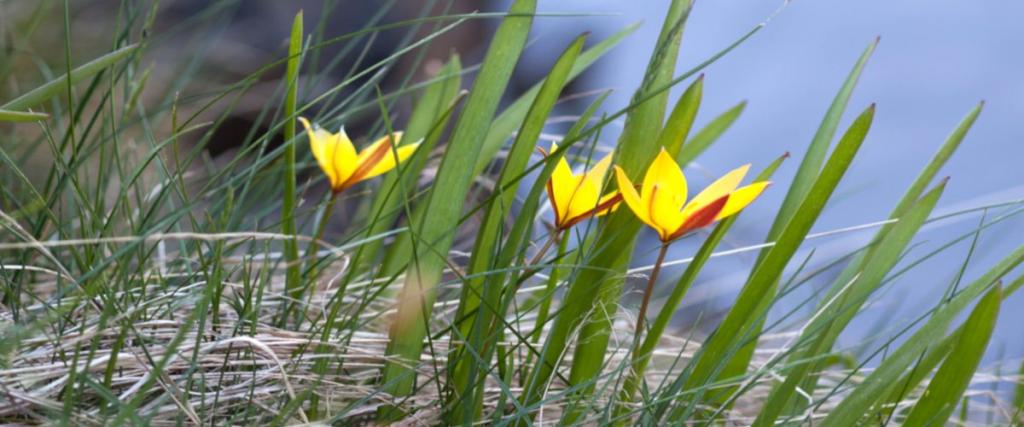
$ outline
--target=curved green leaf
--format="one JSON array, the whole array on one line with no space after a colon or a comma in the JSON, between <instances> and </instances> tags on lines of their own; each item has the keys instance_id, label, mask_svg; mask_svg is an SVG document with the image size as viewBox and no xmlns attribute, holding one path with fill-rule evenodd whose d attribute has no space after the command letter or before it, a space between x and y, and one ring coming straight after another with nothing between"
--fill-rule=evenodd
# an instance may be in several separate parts
<instances>
[{"instance_id":1,"label":"curved green leaf","mask_svg":"<svg viewBox=\"0 0 1024 427\"><path fill-rule=\"evenodd\" d=\"M775 243L760 262L755 267L734 305L724 320L704 345L694 364L692 372L686 382L686 389L696 389L714 381L737 350L749 345L752 338L758 336L762 307L767 307L766 301L772 301L779 278L818 217L862 144L872 123L875 107L871 105L855 119L836 147L824 168L816 179L794 215L783 229Z\"/></svg>"},{"instance_id":2,"label":"curved green leaf","mask_svg":"<svg viewBox=\"0 0 1024 427\"><path fill-rule=\"evenodd\" d=\"M895 381L926 351L935 344L936 337L943 335L948 327L967 305L986 292L1002 277L1024 261L1024 244L1005 257L991 269L970 284L948 302L937 309L931 318L895 351L834 408L829 413L819 426L832 427L848 425L868 413L871 407L885 395L884 391Z\"/></svg>"},{"instance_id":3,"label":"curved green leaf","mask_svg":"<svg viewBox=\"0 0 1024 427\"><path fill-rule=\"evenodd\" d=\"M466 337L464 345L473 348L472 352L480 355L486 363L496 346L490 329L495 317L505 315L494 308L498 307L502 289L500 285L483 287L487 277L482 274L487 271L508 266L494 264L494 256L502 239L502 225L511 210L516 193L516 185L528 162L549 116L568 79L571 70L582 48L586 36L580 36L563 52L544 81L509 152L498 181L498 194L491 198L483 221L479 227L469 268L470 275L481 274L467 281L463 287L457 318L467 316L464 322L456 327L461 329L460 337ZM472 421L483 402L483 376L475 359L460 345L453 343L455 349L449 359L452 367L452 389L447 406L450 422L454 425ZM519 215L529 214L521 211Z\"/></svg>"},{"instance_id":4,"label":"curved green leaf","mask_svg":"<svg viewBox=\"0 0 1024 427\"><path fill-rule=\"evenodd\" d=\"M46 119L50 116L44 113L12 111L0 109L0 122L28 122L41 121Z\"/></svg>"},{"instance_id":5,"label":"curved green leaf","mask_svg":"<svg viewBox=\"0 0 1024 427\"><path fill-rule=\"evenodd\" d=\"M947 419L959 403L961 397L971 381L985 351L997 320L1002 298L1001 288L997 285L982 298L965 323L963 331L953 346L950 352L929 385L904 422L908 426L944 425Z\"/></svg>"},{"instance_id":6,"label":"curved green leaf","mask_svg":"<svg viewBox=\"0 0 1024 427\"><path fill-rule=\"evenodd\" d=\"M397 304L397 311L389 331L390 339L386 353L389 357L383 372L383 391L393 396L404 396L413 391L415 371L409 366L419 360L436 293L436 287L447 261L446 256L454 238L453 230L459 221L466 196L473 178L473 170L481 151L480 140L484 138L516 64L526 43L536 5L536 0L517 0L510 8L497 31L448 144L422 215L411 219L408 235L412 234L413 256ZM390 420L397 416L392 407L385 407L380 412L381 419ZM398 244L406 244L400 238Z\"/></svg>"},{"instance_id":7,"label":"curved green leaf","mask_svg":"<svg viewBox=\"0 0 1024 427\"><path fill-rule=\"evenodd\" d=\"M26 93L21 96L2 105L0 109L9 110L24 110L36 106L50 98L61 94L67 87L69 74L65 74L60 77L50 81ZM92 61L76 68L70 72L70 84L74 84L98 73L135 51L138 45L132 44L111 52Z\"/></svg>"}]
</instances>

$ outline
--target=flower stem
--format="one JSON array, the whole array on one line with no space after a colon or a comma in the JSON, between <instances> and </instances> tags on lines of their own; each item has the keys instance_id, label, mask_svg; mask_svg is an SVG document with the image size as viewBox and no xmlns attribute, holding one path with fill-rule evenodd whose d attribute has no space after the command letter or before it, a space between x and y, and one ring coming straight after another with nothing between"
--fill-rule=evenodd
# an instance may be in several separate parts
<instances>
[{"instance_id":1,"label":"flower stem","mask_svg":"<svg viewBox=\"0 0 1024 427\"><path fill-rule=\"evenodd\" d=\"M649 353L643 351L641 335L648 305L651 295L669 246L667 242L662 244L657 260L649 277L642 304L638 315L631 354L630 369L619 395L614 414L614 418L618 419L616 425L621 426L628 425L629 419L626 415L630 409L627 404L632 401L641 380L642 380L643 358L648 357Z\"/></svg>"},{"instance_id":2,"label":"flower stem","mask_svg":"<svg viewBox=\"0 0 1024 427\"><path fill-rule=\"evenodd\" d=\"M514 292L527 280L543 269L537 266L541 261L553 245L561 240L561 235L563 230L557 230L551 233L549 238L542 247L524 266L524 273L516 280L515 284L510 290Z\"/></svg>"},{"instance_id":3,"label":"flower stem","mask_svg":"<svg viewBox=\"0 0 1024 427\"><path fill-rule=\"evenodd\" d=\"M634 336L634 351L636 349L643 331L643 326L654 285L658 277L663 261L667 254L669 243L663 243L660 249L659 253L648 280L640 310L638 314Z\"/></svg>"},{"instance_id":4,"label":"flower stem","mask_svg":"<svg viewBox=\"0 0 1024 427\"><path fill-rule=\"evenodd\" d=\"M556 230L550 234L549 238L542 247L527 264L527 267L532 267L540 262L553 245L560 240L561 230ZM531 272L535 273L536 271Z\"/></svg>"},{"instance_id":5,"label":"flower stem","mask_svg":"<svg viewBox=\"0 0 1024 427\"><path fill-rule=\"evenodd\" d=\"M320 269L316 268L320 258L316 255L320 246L319 243L323 238L326 229L326 225L329 221L334 209L335 204L337 200L338 193L332 193L322 211L318 220L313 240L307 249L306 258L311 260L311 264L309 268L310 274L309 284L315 283Z\"/></svg>"}]
</instances>

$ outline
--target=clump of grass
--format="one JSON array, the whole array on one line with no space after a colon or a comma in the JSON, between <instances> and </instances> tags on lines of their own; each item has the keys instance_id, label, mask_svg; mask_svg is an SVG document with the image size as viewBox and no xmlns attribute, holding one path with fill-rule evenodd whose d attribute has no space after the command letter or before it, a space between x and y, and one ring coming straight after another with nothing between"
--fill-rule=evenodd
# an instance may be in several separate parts
<instances>
[{"instance_id":1,"label":"clump of grass","mask_svg":"<svg viewBox=\"0 0 1024 427\"><path fill-rule=\"evenodd\" d=\"M1023 212L1019 201L935 216L947 179L936 179L982 111L982 104L970 109L883 222L814 234L812 230L863 143L868 143L876 108L868 105L840 132L851 96L878 40L869 43L840 87L790 182L777 182L768 190L786 192L763 245L719 250L736 218L711 215L694 229L720 219L712 229L687 236L702 243L679 278L665 273L666 250L654 265L629 268L646 247L637 213L614 207L617 182L639 182L659 151L684 167L695 160L741 117L743 102L700 126L704 68L755 35L760 25L691 70L675 70L691 1L672 1L645 76L630 104L601 116L607 93L594 96L549 153L534 154L565 86L635 29L633 25L602 41L575 38L536 85L499 109L534 18L535 1L516 0L506 14L424 15L402 22L372 22L362 30L328 39L321 35L329 17L297 14L276 58L237 82L198 91L200 54L185 57L180 65L164 63L159 84L143 64L170 39L187 38L194 27L216 27L228 6L213 6L183 26L153 35L157 6L125 1L114 18L110 51L78 62L69 1L52 10L47 1L9 14L25 30L13 35L26 47L45 19L64 24L62 57L19 50L0 67L5 81L18 82L2 92L0 149L0 291L0 420L10 423L119 424L518 424L822 424L833 426L892 422L921 425L978 420L1011 424L1024 422L1020 376L992 374L982 359L1005 299L1023 286L1024 245L978 276L953 285L942 300L886 342L865 342L867 358L852 358L836 342L862 309L907 270L968 240L975 251L979 236ZM386 173L341 191L332 190L296 121L301 115L329 130L362 115L377 118L353 139L360 148L379 138L390 141L373 161L392 160ZM708 336L669 327L710 257L758 251L740 294ZM455 54L419 79L428 46L472 18L501 21L481 63L465 67ZM282 74L237 150L215 159L206 150L241 101L274 73ZM812 239L875 227L870 243L815 270L797 252ZM922 226L948 217L980 214L980 225L922 255L913 252ZM385 31L400 34L401 48L377 63L364 63L361 49ZM815 280L827 285L773 324L767 318L783 298ZM575 208L572 221L550 221L549 209L566 218L560 195L595 190L593 209ZM1018 383L1013 400L972 388L972 381L987 374L988 381ZM622 294L629 277L650 279L640 312ZM619 180L568 172L566 160L581 170L600 169L607 154L622 174ZM659 312L645 316L652 289L671 286ZM779 155L753 181L768 181L789 155ZM622 118L626 126L613 145L608 125ZM688 85L671 109L668 90ZM834 279L822 274L836 264L844 268ZM398 86L383 85L385 75L398 75ZM333 84L324 83L329 73L347 76Z\"/></svg>"}]
</instances>

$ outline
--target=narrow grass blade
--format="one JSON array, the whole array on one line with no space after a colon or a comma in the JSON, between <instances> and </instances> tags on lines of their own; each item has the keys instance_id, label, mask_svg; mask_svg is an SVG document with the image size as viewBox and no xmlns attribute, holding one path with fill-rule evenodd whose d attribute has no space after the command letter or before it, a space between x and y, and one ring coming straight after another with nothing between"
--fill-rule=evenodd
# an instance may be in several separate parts
<instances>
[{"instance_id":1,"label":"narrow grass blade","mask_svg":"<svg viewBox=\"0 0 1024 427\"><path fill-rule=\"evenodd\" d=\"M389 331L389 342L386 353L390 358L384 368L382 390L393 396L406 396L413 390L415 370L411 368L419 359L436 295L435 289L447 260L446 256L454 238L453 231L459 220L464 202L473 177L473 170L481 151L480 141L486 134L499 102L526 42L536 5L535 0L518 0L509 8L509 13L498 29L451 137L433 186L427 198L423 218L412 218L410 231L413 235L414 255L397 302L398 306ZM379 414L383 420L394 420L398 414L393 407L382 407Z\"/></svg>"},{"instance_id":2,"label":"narrow grass blade","mask_svg":"<svg viewBox=\"0 0 1024 427\"><path fill-rule=\"evenodd\" d=\"M932 317L870 374L847 396L832 409L820 425L824 427L844 426L855 422L862 416L869 413L872 406L886 394L882 393L895 381L926 351L935 344L935 338L944 334L950 324L970 303L993 287L999 279L1024 261L1024 244L1005 257L991 269L967 286L947 303L937 308Z\"/></svg>"},{"instance_id":3,"label":"narrow grass blade","mask_svg":"<svg viewBox=\"0 0 1024 427\"><path fill-rule=\"evenodd\" d=\"M905 213L891 230L878 243L877 250L864 264L863 269L843 287L841 292L834 297L825 299L809 323L802 328L803 332L797 341L796 348L789 359L796 366L785 375L786 380L772 391L754 425L770 426L781 413L805 378L813 373L820 356L828 353L839 334L846 327L900 259L903 253L933 210L945 187L945 181L924 196Z\"/></svg>"},{"instance_id":4,"label":"narrow grass blade","mask_svg":"<svg viewBox=\"0 0 1024 427\"><path fill-rule=\"evenodd\" d=\"M719 115L702 128L692 139L686 142L676 156L677 160L680 165L686 165L694 160L715 142L733 125L745 108L747 101L742 101Z\"/></svg>"},{"instance_id":5,"label":"narrow grass blade","mask_svg":"<svg viewBox=\"0 0 1024 427\"><path fill-rule=\"evenodd\" d=\"M822 171L817 177L793 217L782 230L775 244L755 267L732 308L717 329L705 343L693 364L694 368L685 384L686 389L696 389L715 380L733 354L759 335L760 308L773 298L779 278L823 209L863 142L871 125L875 108L871 105L855 119L836 147Z\"/></svg>"},{"instance_id":6,"label":"narrow grass blade","mask_svg":"<svg viewBox=\"0 0 1024 427\"><path fill-rule=\"evenodd\" d=\"M43 113L13 111L0 109L0 122L27 122L42 121L47 119L50 115Z\"/></svg>"},{"instance_id":7,"label":"narrow grass blade","mask_svg":"<svg viewBox=\"0 0 1024 427\"><path fill-rule=\"evenodd\" d=\"M1002 298L1001 288L997 285L982 298L969 317L964 325L964 329L940 368L923 394L904 421L903 425L943 425L960 402L961 397L971 381L985 351L997 320Z\"/></svg>"},{"instance_id":8,"label":"narrow grass blade","mask_svg":"<svg viewBox=\"0 0 1024 427\"><path fill-rule=\"evenodd\" d=\"M114 51L76 68L69 73L48 82L0 106L4 110L25 110L36 106L50 98L61 95L63 91L67 89L67 85L77 83L100 72L123 59L135 51L138 45L132 44Z\"/></svg>"},{"instance_id":9,"label":"narrow grass blade","mask_svg":"<svg viewBox=\"0 0 1024 427\"><path fill-rule=\"evenodd\" d=\"M464 284L456 319L466 319L462 324L456 324L463 331L459 336L468 337L465 345L473 347L473 352L483 355L485 363L489 361L490 350L497 344L485 338L494 336L489 329L494 317L505 315L492 310L499 305L501 286L482 287L486 279L485 272L510 266L495 264L494 256L501 241L502 225L510 211L516 194L516 186L529 160L547 120L564 87L570 72L582 48L586 36L579 36L560 56L544 81L509 152L498 181L498 194L491 198L483 221L478 230L469 268L470 275L475 277ZM453 365L451 391L447 404L449 420L453 425L473 421L483 403L483 376L477 362L456 344L450 360ZM481 306L481 295L488 299L487 303ZM531 214L520 211L518 215Z\"/></svg>"},{"instance_id":10,"label":"narrow grass blade","mask_svg":"<svg viewBox=\"0 0 1024 427\"><path fill-rule=\"evenodd\" d=\"M811 141L770 229L766 241L776 241L783 230L798 212L812 186L822 172L821 168L856 85L869 59L879 42L878 37L867 46L858 59L831 104ZM722 377L732 377L744 374L753 355L756 342L751 342L736 353L722 372ZM767 302L773 299L776 286L772 286L763 300L763 304L756 309L759 313L767 310ZM771 249L766 249L759 254L756 265L760 264ZM759 336L763 321L759 321L752 336Z\"/></svg>"},{"instance_id":11,"label":"narrow grass blade","mask_svg":"<svg viewBox=\"0 0 1024 427\"><path fill-rule=\"evenodd\" d=\"M401 205L415 188L429 155L440 140L451 114L461 86L461 63L458 55L453 55L449 61L434 77L435 81L426 88L414 107L400 143L414 143L422 140L423 142L399 173L386 174L380 185L380 191L373 201L369 212L373 217L366 236L376 236L391 230L402 210ZM362 257L365 269L377 261L377 253L383 241L378 239L364 246L363 251L368 255Z\"/></svg>"},{"instance_id":12,"label":"narrow grass blade","mask_svg":"<svg viewBox=\"0 0 1024 427\"><path fill-rule=\"evenodd\" d=\"M474 168L474 174L480 174L493 159L509 136L522 122L540 89L541 83L537 83L499 114L492 124L484 140L480 156ZM606 53L639 28L639 24L632 24L585 50L580 54L568 77L570 81L586 70Z\"/></svg>"},{"instance_id":13,"label":"narrow grass blade","mask_svg":"<svg viewBox=\"0 0 1024 427\"><path fill-rule=\"evenodd\" d=\"M664 147L670 152L675 153L679 152L691 129L698 112L702 97L704 77L702 74L685 90L670 114L659 136L658 145Z\"/></svg>"},{"instance_id":14,"label":"narrow grass blade","mask_svg":"<svg viewBox=\"0 0 1024 427\"><path fill-rule=\"evenodd\" d=\"M827 111L806 152L780 209L774 220L768 239L771 240L778 235L794 215L798 212L798 208L821 172L821 167L825 160L829 148L857 83L868 61L878 44L879 39L875 38L867 47L860 56Z\"/></svg>"},{"instance_id":15,"label":"narrow grass blade","mask_svg":"<svg viewBox=\"0 0 1024 427\"><path fill-rule=\"evenodd\" d=\"M284 150L284 186L282 206L282 233L286 235L296 235L297 231L295 215L296 203L296 150L294 141L296 132L295 117L296 110L298 83L298 77L303 35L303 14L300 10L294 18L291 30L286 71L286 80L287 88L283 113L285 118L283 136L286 143ZM286 290L293 299L301 299L301 266L299 262L298 243L293 239L284 241L284 252L287 263L286 278ZM285 308L283 318L287 318L289 310Z\"/></svg>"},{"instance_id":16,"label":"narrow grass blade","mask_svg":"<svg viewBox=\"0 0 1024 427\"><path fill-rule=\"evenodd\" d=\"M604 363L613 319L618 308L624 279L619 273L624 272L631 257L641 223L626 210L620 209L604 222L595 244L596 250L586 268L572 281L562 309L554 324L549 340L553 346L547 344L544 352L555 351L559 353L564 349L570 331L582 320L577 346L574 351L569 380L571 385L579 387L572 399L585 405L574 405L584 411L591 402L595 381ZM668 100L668 90L659 90L672 82L686 20L693 4L688 0L675 0L669 7L643 81L633 98L636 104L626 117L624 128L619 140L616 163L635 179L659 151L658 138L663 126ZM578 420L583 412L571 409L564 417L563 422L571 424ZM535 381L527 386L540 386Z\"/></svg>"},{"instance_id":17,"label":"narrow grass blade","mask_svg":"<svg viewBox=\"0 0 1024 427\"><path fill-rule=\"evenodd\" d=\"M980 113L984 103L979 103L956 127L930 161L907 190L891 213L888 219L899 219L905 216L941 168L955 152ZM839 275L819 305L818 310L822 309L822 305L829 304L855 277L859 273L865 270L865 262L873 257L876 252L882 249L882 245L873 245L866 250L856 255ZM785 387L797 378L804 377L798 384L799 389L812 390L816 388L817 376L805 374L820 371L825 363L821 361L806 362L807 352L796 352L790 358L790 362L808 365L796 369L806 372L792 372L786 375L786 382L780 387ZM774 418L772 412L795 414L800 411L800 407L788 406L784 410L781 405L785 404L776 393L787 394L790 404L795 403L794 388L787 391L775 390L769 400L774 403L758 417L766 422ZM824 340L812 346L819 352L829 352L836 337L842 331L834 329L826 334ZM882 226L876 234L873 241L879 242L900 224L899 222Z\"/></svg>"}]
</instances>

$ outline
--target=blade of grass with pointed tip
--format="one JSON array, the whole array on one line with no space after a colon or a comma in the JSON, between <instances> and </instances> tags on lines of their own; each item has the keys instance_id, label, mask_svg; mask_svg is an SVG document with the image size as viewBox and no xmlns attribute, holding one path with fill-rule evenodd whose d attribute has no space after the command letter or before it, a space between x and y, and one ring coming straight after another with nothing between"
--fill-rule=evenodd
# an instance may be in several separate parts
<instances>
[{"instance_id":1,"label":"blade of grass with pointed tip","mask_svg":"<svg viewBox=\"0 0 1024 427\"><path fill-rule=\"evenodd\" d=\"M979 115L983 106L983 101L969 112L952 132L931 160L919 174L890 214L889 219L898 219L904 216L944 165L954 153ZM866 260L870 258L881 247L873 244L869 249L856 255L838 276L827 294L823 297L818 309L836 296L852 280L858 272L863 271ZM817 375L791 373L786 375L787 383L798 377L806 375L798 385L800 390L812 390L816 388ZM793 394L794 390L784 391L773 391L772 394L778 393L789 394L789 402L785 413L796 414L801 410L795 406L796 399ZM834 330L830 333L826 333L824 343L829 348L821 348L817 351L825 352L829 351L841 330ZM873 241L880 241L899 223L885 224L874 236ZM782 402L779 398L770 396L769 400L776 406L771 406L771 410L760 414L767 422L769 418L767 412L781 409ZM807 373L820 372L825 362L805 362ZM798 352L789 358L792 363L802 359L808 355Z\"/></svg>"},{"instance_id":2,"label":"blade of grass with pointed tip","mask_svg":"<svg viewBox=\"0 0 1024 427\"><path fill-rule=\"evenodd\" d=\"M678 153L686 140L688 136L698 112L702 97L704 77L702 74L687 88L677 102L659 135L658 145L665 147L669 152Z\"/></svg>"},{"instance_id":3,"label":"blade of grass with pointed tip","mask_svg":"<svg viewBox=\"0 0 1024 427\"><path fill-rule=\"evenodd\" d=\"M733 125L745 108L747 101L742 101L719 115L698 131L696 135L683 146L676 157L679 164L685 166L694 160L715 142L726 131Z\"/></svg>"},{"instance_id":4,"label":"blade of grass with pointed tip","mask_svg":"<svg viewBox=\"0 0 1024 427\"><path fill-rule=\"evenodd\" d=\"M769 240L780 234L783 228L798 211L798 207L806 196L814 182L821 172L821 167L825 160L830 145L839 127L839 123L844 113L858 81L869 59L879 42L877 38L867 46L860 56L832 102L816 132L802 160L798 170L769 232Z\"/></svg>"},{"instance_id":5,"label":"blade of grass with pointed tip","mask_svg":"<svg viewBox=\"0 0 1024 427\"><path fill-rule=\"evenodd\" d=\"M415 378L415 369L410 366L419 360L431 315L430 310L436 297L436 287L446 262L446 256L454 238L453 230L457 226L468 190L473 179L473 170L481 151L480 141L486 134L499 102L524 47L531 26L536 5L536 0L517 0L511 5L508 16L503 19L486 54L478 75L446 149L433 185L427 197L423 218L412 218L410 234L414 236L414 255L397 302L397 312L392 321L389 331L389 342L386 353L390 357L385 365L382 382L383 391L393 396L405 396L412 392ZM381 407L378 415L384 420L394 420L398 414L393 406Z\"/></svg>"},{"instance_id":6,"label":"blade of grass with pointed tip","mask_svg":"<svg viewBox=\"0 0 1024 427\"><path fill-rule=\"evenodd\" d=\"M693 364L694 368L685 382L685 390L696 389L714 381L736 351L747 345L747 337L757 337L759 333L760 317L758 308L765 305L764 301L772 299L780 276L815 222L864 141L873 119L875 108L872 104L855 119L839 142L794 215L782 230L777 240L764 257L754 268L733 306L722 322L705 343ZM703 400L697 397L694 402Z\"/></svg>"},{"instance_id":7,"label":"blade of grass with pointed tip","mask_svg":"<svg viewBox=\"0 0 1024 427\"><path fill-rule=\"evenodd\" d=\"M537 83L510 105L494 120L484 140L481 155L474 168L474 174L481 174L501 148L508 137L521 123L526 115L528 109L539 92L541 83ZM639 28L639 23L630 25L582 52L578 57L568 77L570 81L578 76L625 38Z\"/></svg>"},{"instance_id":8,"label":"blade of grass with pointed tip","mask_svg":"<svg viewBox=\"0 0 1024 427\"><path fill-rule=\"evenodd\" d=\"M61 95L63 91L67 89L67 85L77 83L100 72L135 51L137 45L133 44L119 49L102 56L76 68L69 73L48 82L0 106L0 109L9 110L23 110L34 107L52 97ZM68 78L70 74L70 83Z\"/></svg>"},{"instance_id":9,"label":"blade of grass with pointed tip","mask_svg":"<svg viewBox=\"0 0 1024 427\"><path fill-rule=\"evenodd\" d=\"M563 351L570 332L582 321L569 377L570 384L579 387L570 399L590 404L594 388L594 383L604 363L613 319L618 308L624 281L622 273L627 268L641 224L628 210L622 209L610 214L608 219L603 221L604 231L595 231L598 235L595 245L596 251L570 285L561 310L555 321L539 367L545 371L550 369L547 365ZM668 91L660 89L672 82L686 20L693 3L688 0L675 0L670 5L643 80L633 99L638 102L626 117L623 131L619 139L616 163L635 178L658 151L658 137L663 127L668 101ZM572 410L564 416L562 421L568 424L576 422L587 405L572 405L579 410ZM549 374L531 381L528 386L544 386ZM585 315L592 309L593 316Z\"/></svg>"},{"instance_id":10,"label":"blade of grass with pointed tip","mask_svg":"<svg viewBox=\"0 0 1024 427\"><path fill-rule=\"evenodd\" d=\"M862 416L869 413L870 408L881 398L885 396L884 391L895 381L926 351L934 345L936 337L944 334L948 327L967 306L982 294L988 291L1005 275L1024 261L1024 244L1009 254L983 275L968 285L947 303L937 308L932 317L896 350L888 355L885 360L848 395L833 408L819 426L826 427L844 426L855 422Z\"/></svg>"},{"instance_id":11,"label":"blade of grass with pointed tip","mask_svg":"<svg viewBox=\"0 0 1024 427\"><path fill-rule=\"evenodd\" d=\"M960 402L961 397L967 388L976 370L987 347L996 323L1001 303L1001 288L997 285L983 297L964 324L964 329L927 388L902 424L911 426L922 425L943 425Z\"/></svg>"},{"instance_id":12,"label":"blade of grass with pointed tip","mask_svg":"<svg viewBox=\"0 0 1024 427\"><path fill-rule=\"evenodd\" d=\"M899 219L920 196L935 177L938 172L953 155L978 117L984 105L983 101L978 104L963 118L946 139L943 144L907 190L890 214L888 219ZM841 286L837 284L848 282L859 268L864 259L873 251L875 247L872 247L856 256L839 275L825 299L835 294ZM888 232L895 224L885 224L876 234L874 240L876 240Z\"/></svg>"},{"instance_id":13,"label":"blade of grass with pointed tip","mask_svg":"<svg viewBox=\"0 0 1024 427\"><path fill-rule=\"evenodd\" d=\"M876 250L853 279L843 287L843 291L834 298L826 298L813 317L805 326L790 359L796 366L785 375L785 381L773 389L753 425L771 426L793 398L798 386L819 365L815 362L820 355L828 353L839 333L845 328L900 259L903 253L933 210L945 187L944 181L912 205L888 233L882 236Z\"/></svg>"},{"instance_id":14,"label":"blade of grass with pointed tip","mask_svg":"<svg viewBox=\"0 0 1024 427\"><path fill-rule=\"evenodd\" d=\"M294 141L296 132L295 119L298 85L299 62L301 58L303 31L303 13L301 9L295 16L292 25L288 51L288 59L286 69L286 81L287 87L283 114L285 118L283 136L286 143L284 150L284 186L282 208L281 230L283 234L293 236L297 234L295 214L296 205L296 150ZM301 300L301 268L297 240L289 239L284 241L284 252L287 263L286 276L286 290L292 299ZM289 309L285 307L283 319L288 317Z\"/></svg>"},{"instance_id":15,"label":"blade of grass with pointed tip","mask_svg":"<svg viewBox=\"0 0 1024 427\"><path fill-rule=\"evenodd\" d=\"M0 109L0 122L28 122L41 121L47 119L50 115L43 113L27 112L4 110Z\"/></svg>"},{"instance_id":16,"label":"blade of grass with pointed tip","mask_svg":"<svg viewBox=\"0 0 1024 427\"><path fill-rule=\"evenodd\" d=\"M481 152L474 167L473 176L481 175L501 148L505 141L522 122L529 108L540 89L541 83L537 83L497 116L491 124L482 144ZM638 28L640 24L633 24L581 52L569 75L570 81L584 71L627 36ZM412 257L412 246L406 233L397 236L396 242L388 250L379 273L377 277L392 277L400 273L403 268L407 265ZM421 215L422 206L417 206L414 217Z\"/></svg>"},{"instance_id":17,"label":"blade of grass with pointed tip","mask_svg":"<svg viewBox=\"0 0 1024 427\"><path fill-rule=\"evenodd\" d=\"M423 142L399 173L391 173L386 175L379 186L380 191L373 201L369 213L374 216L367 232L367 236L376 236L391 230L402 210L401 204L415 188L430 153L439 141L449 119L461 86L461 63L458 55L453 55L449 61L433 79L437 79L425 89L422 96L417 102L410 117L401 142L408 143ZM365 245L363 250L368 255L363 257L364 267L369 267L378 261L376 254L384 241L377 239Z\"/></svg>"},{"instance_id":18,"label":"blade of grass with pointed tip","mask_svg":"<svg viewBox=\"0 0 1024 427\"><path fill-rule=\"evenodd\" d=\"M813 184L818 177L832 141L839 127L839 123L844 113L858 81L869 59L879 42L878 37L867 46L858 59L831 104L810 143L766 238L769 242L777 239L783 229L797 212ZM722 377L732 377L744 374L753 356L756 342L752 342L739 350L722 372ZM767 305L774 297L776 285L769 290L761 306L756 308L758 314L768 309ZM767 248L759 254L755 265L759 264L772 248ZM759 335L763 325L763 321L756 326L754 336Z\"/></svg>"},{"instance_id":19,"label":"blade of grass with pointed tip","mask_svg":"<svg viewBox=\"0 0 1024 427\"><path fill-rule=\"evenodd\" d=\"M920 384L945 358L950 352L954 344L958 341L965 330L966 323L959 327L952 333L943 338L939 343L930 347L925 355L915 362L910 372L891 384L882 394L885 398L875 405L883 417L887 417L907 395L908 391ZM1004 301L1019 288L1024 285L1024 276L1020 276L1002 290L1001 296Z\"/></svg>"},{"instance_id":20,"label":"blade of grass with pointed tip","mask_svg":"<svg viewBox=\"0 0 1024 427\"><path fill-rule=\"evenodd\" d=\"M1015 408L1015 417L1024 412L1024 380L1019 380L1014 393L1013 402L1013 408ZM1024 378L1024 361L1022 361L1018 373L1019 378Z\"/></svg>"},{"instance_id":21,"label":"blade of grass with pointed tip","mask_svg":"<svg viewBox=\"0 0 1024 427\"><path fill-rule=\"evenodd\" d=\"M490 350L497 344L484 338L493 335L487 330L495 316L501 316L505 313L494 313L492 308L498 306L501 288L497 286L483 287L486 277L485 272L510 266L495 264L494 256L501 241L502 226L511 209L516 193L516 186L536 146L537 141L562 91L585 40L585 35L577 38L560 56L545 79L526 116L507 157L498 181L498 194L490 199L483 221L478 230L469 265L469 276L479 275L464 283L456 318L466 320L455 326L462 330L461 336L468 337L464 345L472 347L474 352L482 355L485 363L489 361ZM453 365L451 390L447 404L447 419L454 425L470 422L478 415L483 403L483 376L475 359L467 354L457 343L453 343L454 351L449 360ZM481 295L486 299L487 303L481 306Z\"/></svg>"}]
</instances>

